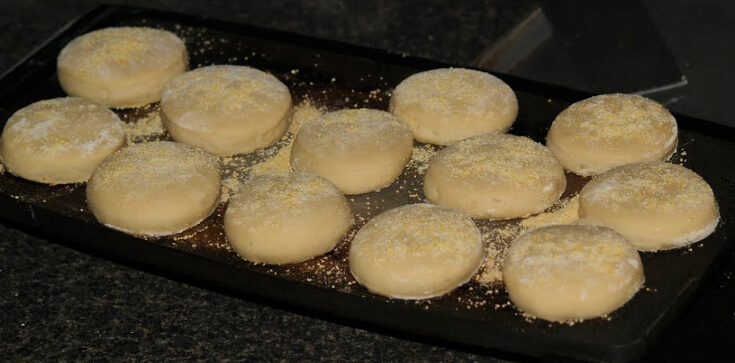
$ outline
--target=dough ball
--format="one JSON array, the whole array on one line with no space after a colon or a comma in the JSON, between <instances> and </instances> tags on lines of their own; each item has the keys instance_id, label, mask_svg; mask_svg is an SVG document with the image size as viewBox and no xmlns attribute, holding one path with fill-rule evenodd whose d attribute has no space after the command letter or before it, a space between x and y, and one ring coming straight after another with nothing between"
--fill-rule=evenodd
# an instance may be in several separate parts
<instances>
[{"instance_id":1,"label":"dough ball","mask_svg":"<svg viewBox=\"0 0 735 363\"><path fill-rule=\"evenodd\" d=\"M84 99L76 98L57 98L37 102L25 107L13 114L5 125L0 138L0 153L6 168L16 176L41 183L58 184L86 182L94 170L103 160L122 146L125 140L125 133L120 120L115 113L107 108Z\"/></svg>"},{"instance_id":2,"label":"dough ball","mask_svg":"<svg viewBox=\"0 0 735 363\"><path fill-rule=\"evenodd\" d=\"M216 158L190 146L172 142L161 141L133 145L114 154L105 160L94 172L87 186L87 200L90 210L101 223L111 228L135 235L154 236L174 234L185 230L199 223L211 214L217 205L221 186L219 162Z\"/></svg>"},{"instance_id":3,"label":"dough ball","mask_svg":"<svg viewBox=\"0 0 735 363\"><path fill-rule=\"evenodd\" d=\"M359 194L374 191L390 185L402 173L412 154L413 141L410 130L407 125L387 112L370 109L351 109L328 113L305 124L296 136L291 153L291 164L294 170L316 174L328 179L347 194Z\"/></svg>"},{"instance_id":4,"label":"dough ball","mask_svg":"<svg viewBox=\"0 0 735 363\"><path fill-rule=\"evenodd\" d=\"M503 279L511 301L524 312L535 317L551 321L570 321L594 318L610 313L623 305L632 298L642 285L644 280L643 267L637 251L624 237L610 229L597 226L571 225L559 225L535 229L515 239L510 246L505 258L503 269Z\"/></svg>"},{"instance_id":5,"label":"dough ball","mask_svg":"<svg viewBox=\"0 0 735 363\"><path fill-rule=\"evenodd\" d=\"M518 112L518 102L512 89L500 79L488 73L468 69L454 68L446 68L427 71L415 74L402 81L395 89L390 101L390 112L409 124L416 140L421 142L444 145L450 144L469 137L490 133L503 133L514 123Z\"/></svg>"},{"instance_id":6,"label":"dough ball","mask_svg":"<svg viewBox=\"0 0 735 363\"><path fill-rule=\"evenodd\" d=\"M73 40L63 48L57 60L58 78L61 86L68 95L82 97L106 106L117 108L136 107L159 101L165 85L176 75L185 71L188 65L188 58L185 45L182 40L172 33L160 29L129 27L119 27L102 29L85 34Z\"/></svg>"},{"instance_id":7,"label":"dough ball","mask_svg":"<svg viewBox=\"0 0 735 363\"><path fill-rule=\"evenodd\" d=\"M596 175L618 166L640 162L668 160L676 149L678 130L674 117L661 105L656 102L637 95L617 94L609 94L592 97L574 104L559 114L553 122L549 130L546 143L566 170L585 176Z\"/></svg>"},{"instance_id":8,"label":"dough ball","mask_svg":"<svg viewBox=\"0 0 735 363\"><path fill-rule=\"evenodd\" d=\"M304 173L279 173L257 176L244 185L240 193L230 201L224 219L224 228L229 243L240 256L251 262L273 264L297 263L331 251L352 227L354 218L348 202L339 189L327 180L318 176Z\"/></svg>"},{"instance_id":9,"label":"dough ball","mask_svg":"<svg viewBox=\"0 0 735 363\"><path fill-rule=\"evenodd\" d=\"M429 204L415 204L400 207L387 211L377 216L360 229L353 239L349 253L349 267L355 279L374 293L392 298L409 299L424 299L442 295L465 283L476 273L483 261L484 253L480 232L470 218L456 211Z\"/></svg>"},{"instance_id":10,"label":"dough ball","mask_svg":"<svg viewBox=\"0 0 735 363\"><path fill-rule=\"evenodd\" d=\"M200 148L212 154L223 157L249 152L272 144L284 134L290 125L292 101L288 88L275 77L262 71L244 66L216 65L199 68L176 77L166 86L161 103L163 114L163 123L174 140Z\"/></svg>"},{"instance_id":11,"label":"dough ball","mask_svg":"<svg viewBox=\"0 0 735 363\"><path fill-rule=\"evenodd\" d=\"M615 230L624 236L641 251L654 251L681 247L702 240L714 231L719 221L719 209L712 190L706 181L694 172L682 166L663 162L649 162L618 167L598 176L587 183L580 193L580 218L587 223L605 226Z\"/></svg>"},{"instance_id":12,"label":"dough ball","mask_svg":"<svg viewBox=\"0 0 735 363\"><path fill-rule=\"evenodd\" d=\"M546 147L525 137L503 134L498 135L484 135L461 141L444 149L435 155L430 162L424 181L424 192L430 202L462 211L475 218L507 219L526 216L543 211L555 203L564 191L566 186L566 178L563 168Z\"/></svg>"}]
</instances>

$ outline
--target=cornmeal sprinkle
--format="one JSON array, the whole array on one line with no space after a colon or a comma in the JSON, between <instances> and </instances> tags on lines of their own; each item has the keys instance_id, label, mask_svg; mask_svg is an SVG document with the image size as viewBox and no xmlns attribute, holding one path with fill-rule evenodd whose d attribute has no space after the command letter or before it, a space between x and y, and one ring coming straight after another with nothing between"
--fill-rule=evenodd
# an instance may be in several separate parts
<instances>
[{"instance_id":1,"label":"cornmeal sprinkle","mask_svg":"<svg viewBox=\"0 0 735 363\"><path fill-rule=\"evenodd\" d=\"M465 265L471 261L471 257L481 253L481 235L472 220L458 212L448 209L427 204L412 204L390 210L374 218L359 231L352 242L352 253L357 253L376 261L403 263L416 259L420 259L429 256L443 258L447 265Z\"/></svg>"},{"instance_id":2,"label":"cornmeal sprinkle","mask_svg":"<svg viewBox=\"0 0 735 363\"><path fill-rule=\"evenodd\" d=\"M520 223L521 228L524 230L528 230L547 226L565 224L571 224L579 220L579 216L578 212L579 206L579 196L577 195L570 198L561 200L552 207L549 212L543 213L523 219Z\"/></svg>"},{"instance_id":3,"label":"cornmeal sprinkle","mask_svg":"<svg viewBox=\"0 0 735 363\"><path fill-rule=\"evenodd\" d=\"M161 107L170 121L185 129L209 132L213 125L225 125L236 121L256 123L262 127L271 127L281 122L286 117L291 105L291 97L289 89L275 77L265 72L245 66L216 65L199 68L179 75L166 85L161 102Z\"/></svg>"},{"instance_id":4,"label":"cornmeal sprinkle","mask_svg":"<svg viewBox=\"0 0 735 363\"><path fill-rule=\"evenodd\" d=\"M559 278L558 274L574 276L576 272L582 278L584 273L595 275L608 275L623 276L626 272L642 269L642 265L636 249L622 236L610 229L596 226L577 225L575 226L553 226L536 229L517 238L507 253L505 264L510 264L521 282L534 283ZM611 290L618 286L614 285Z\"/></svg>"},{"instance_id":5,"label":"cornmeal sprinkle","mask_svg":"<svg viewBox=\"0 0 735 363\"><path fill-rule=\"evenodd\" d=\"M187 50L182 40L172 33L163 30L148 28L126 27L100 29L86 34L71 41L61 52L58 58L58 66L76 73L92 75L97 77L108 78L124 77L141 68L162 69L179 60L175 55L185 56Z\"/></svg>"},{"instance_id":6,"label":"cornmeal sprinkle","mask_svg":"<svg viewBox=\"0 0 735 363\"><path fill-rule=\"evenodd\" d=\"M235 224L250 223L256 219L265 225L282 223L283 219L287 216L291 218L301 216L305 218L326 205L342 205L347 211L349 209L346 199L339 189L325 179L314 175L301 173L283 172L255 176L243 185L238 195L232 199L228 207L227 213Z\"/></svg>"},{"instance_id":7,"label":"cornmeal sprinkle","mask_svg":"<svg viewBox=\"0 0 735 363\"><path fill-rule=\"evenodd\" d=\"M165 191L170 184L187 183L199 183L206 185L203 181L211 175L219 175L219 164L216 158L198 149L179 143L163 141L138 144L124 149L114 154L108 158L98 167L90 180L89 188L102 188L108 190L136 190L136 194L130 193L125 198L140 199L147 198L151 195Z\"/></svg>"},{"instance_id":8,"label":"cornmeal sprinkle","mask_svg":"<svg viewBox=\"0 0 735 363\"><path fill-rule=\"evenodd\" d=\"M295 136L299 131L303 124L322 115L325 111L315 106L307 99L299 105L294 107L291 124L288 130L281 140L271 147L254 151L257 161L252 160L245 155L237 155L220 159L224 167L222 195L221 193L221 201L226 202L234 195L238 193L243 182L254 176L277 172L291 171L290 156Z\"/></svg>"},{"instance_id":9,"label":"cornmeal sprinkle","mask_svg":"<svg viewBox=\"0 0 735 363\"><path fill-rule=\"evenodd\" d=\"M34 153L41 153L46 156L50 156L72 152L86 154L107 150L112 152L123 143L124 135L123 124L114 112L105 107L80 98L58 98L36 102L18 111L8 120L3 133L3 141L7 147L17 147L32 148Z\"/></svg>"},{"instance_id":10,"label":"cornmeal sprinkle","mask_svg":"<svg viewBox=\"0 0 735 363\"><path fill-rule=\"evenodd\" d=\"M598 148L615 149L630 145L653 151L673 148L678 132L676 121L666 108L656 102L637 95L617 94L595 96L576 103L572 105L558 115L551 126L550 134L571 135L575 142L586 145L594 145Z\"/></svg>"},{"instance_id":11,"label":"cornmeal sprinkle","mask_svg":"<svg viewBox=\"0 0 735 363\"><path fill-rule=\"evenodd\" d=\"M572 224L578 221L579 195L560 200L546 212L523 219L519 222L491 222L496 225L489 227L484 224L481 228L483 238L486 248L486 260L480 272L476 277L477 281L483 284L492 285L502 283L502 270L504 257L511 241L521 234L533 229L555 225Z\"/></svg>"},{"instance_id":12,"label":"cornmeal sprinkle","mask_svg":"<svg viewBox=\"0 0 735 363\"><path fill-rule=\"evenodd\" d=\"M595 178L587 184L581 193L582 202L591 206L596 205L621 213L654 213L666 211L692 211L705 209L714 202L714 195L710 186L699 175L684 167L674 164L663 162L653 162L623 166L612 170Z\"/></svg>"},{"instance_id":13,"label":"cornmeal sprinkle","mask_svg":"<svg viewBox=\"0 0 735 363\"><path fill-rule=\"evenodd\" d=\"M499 113L501 109L513 108L517 101L513 92L508 85L496 77L484 72L459 68L450 68L446 69L438 69L415 74L402 81L394 90L391 105L402 115L401 110L407 107L418 107L424 109L428 112L455 116L452 114L483 116ZM408 118L404 120L411 124L416 124L422 121Z\"/></svg>"},{"instance_id":14,"label":"cornmeal sprinkle","mask_svg":"<svg viewBox=\"0 0 735 363\"><path fill-rule=\"evenodd\" d=\"M415 170L418 175L424 175L429 166L429 163L434 156L439 151L439 147L435 145L429 144L422 144L414 146L411 158L407 166L407 169Z\"/></svg>"},{"instance_id":15,"label":"cornmeal sprinkle","mask_svg":"<svg viewBox=\"0 0 735 363\"><path fill-rule=\"evenodd\" d=\"M540 183L544 185L552 185L553 190L563 189L563 185L556 185L565 182L563 168L555 158L549 149L525 137L503 134L501 135L486 135L464 140L448 147L441 151L432 161L430 167L437 167L436 173L449 182L467 184L481 183L489 185L517 187L535 186Z\"/></svg>"},{"instance_id":16,"label":"cornmeal sprinkle","mask_svg":"<svg viewBox=\"0 0 735 363\"><path fill-rule=\"evenodd\" d=\"M123 124L126 134L127 144L130 145L143 142L154 141L166 134L166 131L161 119L160 108L157 106L153 106L145 115L130 122L126 122Z\"/></svg>"},{"instance_id":17,"label":"cornmeal sprinkle","mask_svg":"<svg viewBox=\"0 0 735 363\"><path fill-rule=\"evenodd\" d=\"M387 152L413 142L411 132L408 126L388 112L371 109L346 109L325 114L303 125L296 142L300 143L304 149L308 150L310 154L325 156L360 154L365 149Z\"/></svg>"}]
</instances>

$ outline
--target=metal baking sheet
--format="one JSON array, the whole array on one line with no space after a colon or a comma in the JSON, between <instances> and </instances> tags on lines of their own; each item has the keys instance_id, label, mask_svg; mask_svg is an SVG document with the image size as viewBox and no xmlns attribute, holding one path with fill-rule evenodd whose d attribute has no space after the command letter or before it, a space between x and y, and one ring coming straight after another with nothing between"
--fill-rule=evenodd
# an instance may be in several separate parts
<instances>
[{"instance_id":1,"label":"metal baking sheet","mask_svg":"<svg viewBox=\"0 0 735 363\"><path fill-rule=\"evenodd\" d=\"M501 285L481 283L475 280L445 296L418 302L386 299L369 293L351 278L346 263L349 236L334 251L304 263L282 266L254 265L241 259L227 247L222 228L223 204L202 224L175 236L145 239L127 235L101 226L86 207L83 184L50 186L22 180L5 172L0 175L0 217L50 234L93 251L245 297L258 297L353 322L494 351L498 350L538 357L569 357L588 360L621 361L642 357L661 332L677 316L705 277L709 267L723 250L731 247L735 181L735 133L732 128L677 115L680 128L680 149L674 157L704 177L712 186L720 206L723 221L712 236L690 248L642 255L646 277L645 287L629 303L606 318L569 325L526 319L511 306ZM0 79L0 122L4 123L13 112L33 102L64 95L56 79L55 60L62 47L77 36L98 28L127 25L156 27L172 31L185 39L192 68L213 64L243 64L268 71L290 86L296 105L308 98L317 106L331 110L348 107L387 108L390 90L410 73L452 65L347 44L179 14L119 6L102 6L74 21ZM571 103L590 96L584 93L499 74L516 91L521 111L511 133L530 137L541 143L553 118ZM395 206L422 201L420 167L408 167L397 182L381 191L349 198L358 217L355 231L374 215ZM266 150L240 159L240 163L253 163L276 154L285 145L284 141ZM126 122L133 122L156 110L152 108L117 111ZM568 174L567 198L580 190L586 179ZM476 221L485 232L517 224L518 220L506 222Z\"/></svg>"}]
</instances>

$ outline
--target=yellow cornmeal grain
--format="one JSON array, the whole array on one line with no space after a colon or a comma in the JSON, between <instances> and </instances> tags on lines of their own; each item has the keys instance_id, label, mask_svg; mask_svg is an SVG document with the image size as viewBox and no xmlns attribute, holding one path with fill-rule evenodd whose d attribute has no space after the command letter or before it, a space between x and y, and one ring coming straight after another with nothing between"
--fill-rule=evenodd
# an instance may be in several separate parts
<instances>
[{"instance_id":1,"label":"yellow cornmeal grain","mask_svg":"<svg viewBox=\"0 0 735 363\"><path fill-rule=\"evenodd\" d=\"M502 262L510 243L521 231L520 227L516 224L508 224L501 227L481 227L483 241L486 251L486 257L479 273L475 276L475 280L481 284L490 285L499 284L502 280Z\"/></svg>"},{"instance_id":2,"label":"yellow cornmeal grain","mask_svg":"<svg viewBox=\"0 0 735 363\"><path fill-rule=\"evenodd\" d=\"M270 74L257 69L244 66L217 65L195 69L180 75L167 84L162 100L163 105L185 105L189 108L201 113L215 113L225 117L238 118L255 110L266 112L270 107L284 103L290 103L290 94L288 88L276 78ZM178 117L174 122L180 126L190 129L201 129L207 126L197 122L199 118L186 118ZM221 102L224 98L229 102Z\"/></svg>"},{"instance_id":3,"label":"yellow cornmeal grain","mask_svg":"<svg viewBox=\"0 0 735 363\"><path fill-rule=\"evenodd\" d=\"M240 189L242 183L237 179L239 175L235 173L231 173L226 176L222 178L222 184L219 203L224 203L229 201ZM227 168L224 172L226 173Z\"/></svg>"},{"instance_id":4,"label":"yellow cornmeal grain","mask_svg":"<svg viewBox=\"0 0 735 363\"><path fill-rule=\"evenodd\" d=\"M236 156L220 158L220 162L223 167L222 184L222 190L220 196L220 202L227 202L232 197L238 193L243 182L248 179L249 174L245 172L251 167L251 161L245 158L241 155L236 155Z\"/></svg>"},{"instance_id":5,"label":"yellow cornmeal grain","mask_svg":"<svg viewBox=\"0 0 735 363\"><path fill-rule=\"evenodd\" d=\"M426 170L428 169L429 163L432 158L440 150L437 146L430 144L421 144L413 147L412 155L406 168L410 170L415 170L417 174L421 175L425 174Z\"/></svg>"},{"instance_id":6,"label":"yellow cornmeal grain","mask_svg":"<svg viewBox=\"0 0 735 363\"><path fill-rule=\"evenodd\" d=\"M271 264L284 264L301 262L331 251L342 239L352 226L354 218L349 205L341 191L327 180L312 174L284 172L280 173L256 176L244 184L239 194L231 200L224 217L224 230L234 250L242 257L249 261Z\"/></svg>"},{"instance_id":7,"label":"yellow cornmeal grain","mask_svg":"<svg viewBox=\"0 0 735 363\"><path fill-rule=\"evenodd\" d=\"M290 154L292 146L292 143L288 143L277 151L279 152L265 160L251 166L248 170L251 176L256 176L276 172L287 171L291 170L290 163Z\"/></svg>"},{"instance_id":8,"label":"yellow cornmeal grain","mask_svg":"<svg viewBox=\"0 0 735 363\"><path fill-rule=\"evenodd\" d=\"M349 269L357 281L374 293L388 297L413 300L429 298L442 295L465 283L475 274L482 262L484 255L480 233L471 219L457 211L428 204L411 204L389 210L374 218L359 230L351 242L349 252Z\"/></svg>"},{"instance_id":9,"label":"yellow cornmeal grain","mask_svg":"<svg viewBox=\"0 0 735 363\"><path fill-rule=\"evenodd\" d=\"M290 161L290 155L294 138L305 123L324 114L324 111L312 105L308 99L294 109L291 124L286 134L280 143L283 145L275 154L269 155L262 161L251 166L248 170L251 175L261 175L274 172L287 171L291 170Z\"/></svg>"},{"instance_id":10,"label":"yellow cornmeal grain","mask_svg":"<svg viewBox=\"0 0 735 363\"><path fill-rule=\"evenodd\" d=\"M63 97L36 102L14 113L8 121L3 131L3 139L6 144L4 148L17 147L33 147L35 151L48 156L63 154L73 151L89 154L101 149L108 149L120 144L124 135L123 124L111 110L87 100L79 98Z\"/></svg>"},{"instance_id":11,"label":"yellow cornmeal grain","mask_svg":"<svg viewBox=\"0 0 735 363\"><path fill-rule=\"evenodd\" d=\"M565 188L566 180L563 168L546 147L525 137L503 134L487 134L463 140L442 150L432 159L424 180L423 188L428 201L460 210L475 218L505 219L522 217L543 211L557 201Z\"/></svg>"},{"instance_id":12,"label":"yellow cornmeal grain","mask_svg":"<svg viewBox=\"0 0 735 363\"><path fill-rule=\"evenodd\" d=\"M433 160L432 164L440 161L449 167L444 177L455 182L466 182L478 179L491 184L515 186L533 185L542 180L556 180L562 168L555 160L552 153L545 147L527 138L509 135L494 135L471 138L448 147Z\"/></svg>"},{"instance_id":13,"label":"yellow cornmeal grain","mask_svg":"<svg viewBox=\"0 0 735 363\"><path fill-rule=\"evenodd\" d=\"M230 204L227 212L234 224L241 224L245 221L259 220L263 225L276 224L288 216L308 216L326 204L337 202L344 199L342 192L325 179L308 174L285 172L255 176L243 185L237 198L246 198L247 203Z\"/></svg>"},{"instance_id":14,"label":"yellow cornmeal grain","mask_svg":"<svg viewBox=\"0 0 735 363\"><path fill-rule=\"evenodd\" d=\"M153 142L140 144L125 149L113 155L104 161L97 169L94 176L96 186L108 190L123 189L127 190L134 189L140 190L140 193L128 195L128 198L139 199L148 198L149 194L154 192L152 186L157 190L165 190L167 185L198 180L204 176L199 170L213 171L215 168L219 174L219 164L216 158L198 149L182 144L170 142Z\"/></svg>"},{"instance_id":15,"label":"yellow cornmeal grain","mask_svg":"<svg viewBox=\"0 0 735 363\"><path fill-rule=\"evenodd\" d=\"M364 108L360 109L344 109L328 113L303 125L295 139L290 157L291 165L295 171L313 173L327 178L341 189L345 194L352 195L375 191L391 185L403 171L411 156L414 141L410 128L403 122L388 112L375 109Z\"/></svg>"},{"instance_id":16,"label":"yellow cornmeal grain","mask_svg":"<svg viewBox=\"0 0 735 363\"><path fill-rule=\"evenodd\" d=\"M455 211L426 204L419 204L397 208L384 213L369 222L355 237L352 242L352 253L359 253L373 261L392 262L405 262L412 259L430 257L441 257L449 265L457 264L462 265L467 263L469 257L481 253L478 249L482 245L476 242L482 240L478 230L470 219Z\"/></svg>"},{"instance_id":17,"label":"yellow cornmeal grain","mask_svg":"<svg viewBox=\"0 0 735 363\"><path fill-rule=\"evenodd\" d=\"M625 238L613 231L604 227L579 225L575 229L563 228L569 226L555 226L537 229L518 238L508 252L506 259L513 260L521 278L532 282L539 280L543 281L550 278L549 274L553 271L559 271L566 269L585 271L596 274L611 275L619 275L632 268L636 269L640 268L637 252L633 246L629 244ZM595 238L589 238L592 232Z\"/></svg>"},{"instance_id":18,"label":"yellow cornmeal grain","mask_svg":"<svg viewBox=\"0 0 735 363\"><path fill-rule=\"evenodd\" d=\"M294 136L298 133L303 125L307 122L318 117L319 117L325 113L325 110L317 107L307 97L302 103L295 107L293 111L291 124L287 132L293 136Z\"/></svg>"},{"instance_id":19,"label":"yellow cornmeal grain","mask_svg":"<svg viewBox=\"0 0 735 363\"><path fill-rule=\"evenodd\" d=\"M259 161L252 163L242 155L238 155L220 159L224 167L223 183L221 197L221 202L225 202L238 193L243 182L254 176L277 172L291 171L290 156L294 138L303 124L324 114L324 109L317 107L308 98L299 105L294 107L291 124L287 132L274 148L260 149L254 152Z\"/></svg>"},{"instance_id":20,"label":"yellow cornmeal grain","mask_svg":"<svg viewBox=\"0 0 735 363\"><path fill-rule=\"evenodd\" d=\"M481 227L482 234L486 249L486 260L480 272L476 277L476 281L482 284L490 285L499 284L502 280L502 275L503 259L511 241L521 234L533 229L554 225L571 224L578 221L579 195L560 200L547 212L538 214L524 219L517 223L509 223L503 226L493 227Z\"/></svg>"},{"instance_id":21,"label":"yellow cornmeal grain","mask_svg":"<svg viewBox=\"0 0 735 363\"><path fill-rule=\"evenodd\" d=\"M507 85L499 79L486 73L472 70L456 68L458 69L441 69L420 73L407 78L394 90L393 96L403 104L420 104L428 110L441 113L447 113L457 110L469 115L483 115L490 109L501 107L510 107L515 100L513 93ZM420 122L420 120L410 120L406 122ZM502 103L499 107L498 102Z\"/></svg>"},{"instance_id":22,"label":"yellow cornmeal grain","mask_svg":"<svg viewBox=\"0 0 735 363\"><path fill-rule=\"evenodd\" d=\"M188 145L166 141L160 141L132 145L108 157L95 171L87 184L86 191L88 206L98 220L106 226L131 234L153 237L179 233L196 225L208 217L215 210L221 186L220 167L217 158ZM195 244L191 242L190 247L194 248Z\"/></svg>"},{"instance_id":23,"label":"yellow cornmeal grain","mask_svg":"<svg viewBox=\"0 0 735 363\"><path fill-rule=\"evenodd\" d=\"M435 144L446 145L474 136L491 133L501 133L506 131L516 119L518 108L517 99L511 88L501 80L485 72L459 68L443 68L417 73L403 80L392 93L389 103L389 111L409 125L416 141Z\"/></svg>"},{"instance_id":24,"label":"yellow cornmeal grain","mask_svg":"<svg viewBox=\"0 0 735 363\"><path fill-rule=\"evenodd\" d=\"M126 133L126 140L128 145L144 142L153 141L165 135L166 131L161 119L160 108L156 107L144 116L132 122L128 122L122 123Z\"/></svg>"},{"instance_id":25,"label":"yellow cornmeal grain","mask_svg":"<svg viewBox=\"0 0 735 363\"><path fill-rule=\"evenodd\" d=\"M521 221L520 225L523 230L528 230L552 225L567 224L573 223L579 220L578 209L579 211L579 195L572 196L574 197L561 200L552 207L550 211L529 217Z\"/></svg>"},{"instance_id":26,"label":"yellow cornmeal grain","mask_svg":"<svg viewBox=\"0 0 735 363\"><path fill-rule=\"evenodd\" d=\"M694 172L679 165L663 162L651 162L622 166L611 170L590 181L580 192L580 215L586 223L606 226L616 230L625 236L641 251L654 251L682 247L699 241L714 232L720 219L718 207L714 194L707 182Z\"/></svg>"},{"instance_id":27,"label":"yellow cornmeal grain","mask_svg":"<svg viewBox=\"0 0 735 363\"><path fill-rule=\"evenodd\" d=\"M164 68L170 65L165 62L171 60L170 55L182 52L185 48L183 41L172 33L157 29L133 27L119 27L102 29L88 33L77 38L64 48L59 55L59 66L77 73L92 75L105 78L112 78L124 75L142 66L143 61L147 62L144 66L152 68Z\"/></svg>"},{"instance_id":28,"label":"yellow cornmeal grain","mask_svg":"<svg viewBox=\"0 0 735 363\"><path fill-rule=\"evenodd\" d=\"M299 142L303 144L303 148L314 154L340 155L353 153L357 150L368 148L379 150L386 150L395 148L398 141L396 135L400 135L404 139L410 139L411 135L409 127L390 113L372 109L346 109L325 114L304 125L300 130Z\"/></svg>"},{"instance_id":29,"label":"yellow cornmeal grain","mask_svg":"<svg viewBox=\"0 0 735 363\"><path fill-rule=\"evenodd\" d=\"M660 146L667 145L675 141L678 130L675 119L662 105L638 95L615 94L597 96L575 103L558 115L551 127L551 132L574 135L574 140L582 144L592 145L603 148L617 148L623 139L626 143L647 145L652 143ZM660 135L656 140L650 138Z\"/></svg>"},{"instance_id":30,"label":"yellow cornmeal grain","mask_svg":"<svg viewBox=\"0 0 735 363\"><path fill-rule=\"evenodd\" d=\"M690 170L674 164L659 162L651 162L620 167L591 180L581 194L589 205L604 205L606 209L625 214L630 213L636 213L645 210L668 212L694 210L703 210L714 198L711 187L700 177Z\"/></svg>"},{"instance_id":31,"label":"yellow cornmeal grain","mask_svg":"<svg viewBox=\"0 0 735 363\"><path fill-rule=\"evenodd\" d=\"M329 287L335 289L339 286L348 286L355 283L348 270L342 267L347 264L346 259L336 260L329 256L322 255L316 257L310 261L312 263L307 263L300 266L300 270L309 272L313 275L308 280L316 282ZM335 248L339 248L340 244Z\"/></svg>"}]
</instances>

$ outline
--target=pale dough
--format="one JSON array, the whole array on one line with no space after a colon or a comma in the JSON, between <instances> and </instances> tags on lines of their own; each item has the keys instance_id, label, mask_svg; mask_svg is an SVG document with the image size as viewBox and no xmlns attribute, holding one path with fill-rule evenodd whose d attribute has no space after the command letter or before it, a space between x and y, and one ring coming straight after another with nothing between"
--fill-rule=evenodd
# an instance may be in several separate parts
<instances>
[{"instance_id":1,"label":"pale dough","mask_svg":"<svg viewBox=\"0 0 735 363\"><path fill-rule=\"evenodd\" d=\"M196 225L210 215L217 206L221 187L220 168L219 161L214 157L188 145L164 141L160 141L133 145L119 151L108 158L95 170L87 186L87 202L90 209L97 219L106 226L135 235L157 236L177 233Z\"/></svg>"},{"instance_id":2,"label":"pale dough","mask_svg":"<svg viewBox=\"0 0 735 363\"><path fill-rule=\"evenodd\" d=\"M331 251L350 229L354 220L349 204L340 190L327 180L318 176L304 173L280 173L257 176L245 184L238 195L230 201L224 219L224 230L229 243L240 256L249 261L257 263L276 264L297 263Z\"/></svg>"},{"instance_id":3,"label":"pale dough","mask_svg":"<svg viewBox=\"0 0 735 363\"><path fill-rule=\"evenodd\" d=\"M619 308L632 298L642 285L644 280L643 267L638 252L623 236L608 228L596 226L572 225L560 225L536 229L518 237L511 244L504 260L503 279L511 301L521 310L531 316L551 321L573 321L600 317Z\"/></svg>"},{"instance_id":4,"label":"pale dough","mask_svg":"<svg viewBox=\"0 0 735 363\"><path fill-rule=\"evenodd\" d=\"M546 143L566 170L585 176L596 175L621 165L651 161L661 161L669 159L677 147L678 130L675 118L661 105L656 102L638 95L620 94L608 94L589 98L571 105L557 116L549 130Z\"/></svg>"},{"instance_id":5,"label":"pale dough","mask_svg":"<svg viewBox=\"0 0 735 363\"><path fill-rule=\"evenodd\" d=\"M185 45L182 40L172 33L158 29L135 27L118 27L98 30L83 35L73 40L63 48L57 60L58 78L61 86L68 95L82 97L106 106L116 108L136 107L159 101L165 85L176 75L185 71L188 65L188 58Z\"/></svg>"},{"instance_id":6,"label":"pale dough","mask_svg":"<svg viewBox=\"0 0 735 363\"><path fill-rule=\"evenodd\" d=\"M312 173L326 178L335 184L346 194L359 194L374 191L390 185L401 173L410 159L412 153L413 141L410 130L407 125L387 112L370 109L353 109L328 113L305 124L296 136L291 153L291 164L294 170Z\"/></svg>"},{"instance_id":7,"label":"pale dough","mask_svg":"<svg viewBox=\"0 0 735 363\"><path fill-rule=\"evenodd\" d=\"M427 198L430 202L459 210L475 218L507 219L526 216L540 212L554 204L565 190L566 180L563 168L546 147L525 137L503 134L494 135L490 134L467 139L445 148L432 158L425 176L424 191Z\"/></svg>"},{"instance_id":8,"label":"pale dough","mask_svg":"<svg viewBox=\"0 0 735 363\"><path fill-rule=\"evenodd\" d=\"M654 251L681 247L702 240L714 231L719 221L719 209L712 190L706 181L694 172L682 166L664 162L651 162L623 166L616 168L598 176L585 185L580 194L580 203L579 216L587 223L600 225L612 228L626 237L641 251Z\"/></svg>"},{"instance_id":9,"label":"pale dough","mask_svg":"<svg viewBox=\"0 0 735 363\"><path fill-rule=\"evenodd\" d=\"M456 211L429 204L412 204L392 209L377 216L360 229L353 239L349 253L349 267L355 279L374 293L392 298L409 299L424 299L442 295L465 283L476 273L483 261L484 253L480 232L470 218Z\"/></svg>"},{"instance_id":10,"label":"pale dough","mask_svg":"<svg viewBox=\"0 0 735 363\"><path fill-rule=\"evenodd\" d=\"M5 125L0 138L0 153L5 166L12 174L30 180L43 183L58 184L85 182L89 179L94 169L108 156L124 145L125 135L122 123L116 114L107 108L82 98L57 98L37 102L27 106L13 114Z\"/></svg>"},{"instance_id":11,"label":"pale dough","mask_svg":"<svg viewBox=\"0 0 735 363\"><path fill-rule=\"evenodd\" d=\"M274 76L259 70L245 66L223 65L217 65L199 68L185 73L175 78L166 86L161 103L164 125L174 140L198 147L212 154L222 157L245 153L273 144L284 134L290 125L292 101L288 88Z\"/></svg>"},{"instance_id":12,"label":"pale dough","mask_svg":"<svg viewBox=\"0 0 735 363\"><path fill-rule=\"evenodd\" d=\"M390 112L407 123L411 128L415 139L420 142L444 145L450 144L466 138L483 134L505 132L515 121L518 111L518 104L516 96L510 87L500 79L488 73L474 70L458 68L447 68L427 71L415 74L402 81L394 90L390 102Z\"/></svg>"}]
</instances>

